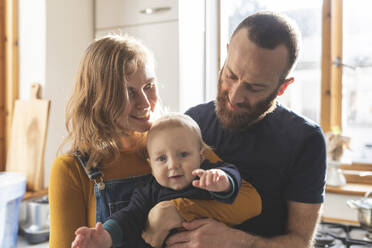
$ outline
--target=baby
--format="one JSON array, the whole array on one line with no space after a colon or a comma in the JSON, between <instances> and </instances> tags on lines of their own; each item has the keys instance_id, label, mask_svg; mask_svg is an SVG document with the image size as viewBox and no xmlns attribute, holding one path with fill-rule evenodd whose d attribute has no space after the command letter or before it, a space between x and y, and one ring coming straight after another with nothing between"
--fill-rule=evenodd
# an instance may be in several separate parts
<instances>
[{"instance_id":1,"label":"baby","mask_svg":"<svg viewBox=\"0 0 372 248\"><path fill-rule=\"evenodd\" d=\"M235 166L222 162L212 163L203 158L208 147L202 139L200 130L196 122L186 115L180 114L169 114L154 122L148 133L147 140L148 161L151 167L153 177L144 185L133 192L129 205L110 216L103 224L99 222L94 228L82 227L76 231L76 236L71 248L96 247L106 247L119 246L134 247L145 227L148 213L157 203L181 197L186 198L204 200L215 200L228 204L232 204L240 191L245 188L245 194L258 193L251 187L247 190L246 183L242 185L240 175ZM184 219L179 213L170 218L172 224L168 225L168 230L157 236L156 241L152 240L151 246L160 247L170 230L181 226ZM255 201L255 208L261 210L261 201ZM253 203L244 201L245 208ZM252 216L245 216L241 222ZM244 199L253 199L248 197Z\"/></svg>"}]
</instances>

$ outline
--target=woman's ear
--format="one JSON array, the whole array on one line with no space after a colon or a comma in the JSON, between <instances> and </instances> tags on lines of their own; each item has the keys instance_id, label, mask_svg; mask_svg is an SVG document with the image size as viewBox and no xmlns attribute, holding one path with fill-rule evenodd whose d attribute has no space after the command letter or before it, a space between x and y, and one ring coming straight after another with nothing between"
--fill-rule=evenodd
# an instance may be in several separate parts
<instances>
[{"instance_id":1,"label":"woman's ear","mask_svg":"<svg viewBox=\"0 0 372 248\"><path fill-rule=\"evenodd\" d=\"M207 151L205 147L202 147L200 151L200 162L204 161L206 156L206 153Z\"/></svg>"}]
</instances>

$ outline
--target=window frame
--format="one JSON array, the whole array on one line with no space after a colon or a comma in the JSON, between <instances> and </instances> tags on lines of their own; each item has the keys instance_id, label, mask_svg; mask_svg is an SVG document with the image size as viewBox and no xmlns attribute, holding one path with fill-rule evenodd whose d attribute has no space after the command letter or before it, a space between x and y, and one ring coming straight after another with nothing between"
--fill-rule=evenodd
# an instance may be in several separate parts
<instances>
[{"instance_id":1,"label":"window frame","mask_svg":"<svg viewBox=\"0 0 372 248\"><path fill-rule=\"evenodd\" d=\"M9 140L13 109L15 100L18 98L19 78L19 60L18 37L18 1L8 0L0 0L0 57L0 133L0 171L4 171L6 164L6 157Z\"/></svg>"},{"instance_id":2,"label":"window frame","mask_svg":"<svg viewBox=\"0 0 372 248\"><path fill-rule=\"evenodd\" d=\"M4 171L5 169L5 24L5 0L0 0L0 171Z\"/></svg>"},{"instance_id":3,"label":"window frame","mask_svg":"<svg viewBox=\"0 0 372 248\"><path fill-rule=\"evenodd\" d=\"M321 75L320 124L325 134L326 133L335 130L342 131L342 72L343 68L342 63L336 63L337 59L342 62L343 36L343 27L342 23L343 17L343 0L323 0L322 5L322 34L321 67ZM372 172L372 164L355 162L350 165L342 165L341 168L343 171L348 183L372 184L372 176L360 176L357 174L364 171L367 172ZM218 42L221 43L221 16L219 8L218 25ZM218 49L218 68L220 68L221 49ZM221 7L221 0L218 0L218 6Z\"/></svg>"},{"instance_id":4,"label":"window frame","mask_svg":"<svg viewBox=\"0 0 372 248\"><path fill-rule=\"evenodd\" d=\"M321 90L321 124L322 128L325 133L334 130L342 131L342 92L343 68L342 64L343 52L343 0L323 0L322 21L322 45ZM350 165L342 165L341 168L348 183L368 184L372 184L372 176L361 176L360 172L372 172L372 164L354 162ZM337 63L336 60L341 61L341 63Z\"/></svg>"}]
</instances>

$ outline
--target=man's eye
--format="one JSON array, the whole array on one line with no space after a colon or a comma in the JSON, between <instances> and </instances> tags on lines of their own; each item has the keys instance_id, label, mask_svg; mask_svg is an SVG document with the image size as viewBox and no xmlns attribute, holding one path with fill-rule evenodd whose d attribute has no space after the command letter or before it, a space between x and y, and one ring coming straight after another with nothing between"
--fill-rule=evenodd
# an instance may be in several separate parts
<instances>
[{"instance_id":1,"label":"man's eye","mask_svg":"<svg viewBox=\"0 0 372 248\"><path fill-rule=\"evenodd\" d=\"M190 154L187 152L181 152L181 157L183 158L188 156Z\"/></svg>"},{"instance_id":2,"label":"man's eye","mask_svg":"<svg viewBox=\"0 0 372 248\"><path fill-rule=\"evenodd\" d=\"M263 91L265 88L261 87L251 87L253 86L249 87L248 86L248 90L255 93Z\"/></svg>"},{"instance_id":3,"label":"man's eye","mask_svg":"<svg viewBox=\"0 0 372 248\"><path fill-rule=\"evenodd\" d=\"M238 80L237 79L236 75L232 74L228 72L226 72L226 78L234 80Z\"/></svg>"},{"instance_id":4,"label":"man's eye","mask_svg":"<svg viewBox=\"0 0 372 248\"><path fill-rule=\"evenodd\" d=\"M262 89L257 89L251 88L250 91L256 93L262 91Z\"/></svg>"},{"instance_id":5,"label":"man's eye","mask_svg":"<svg viewBox=\"0 0 372 248\"><path fill-rule=\"evenodd\" d=\"M157 161L163 162L166 161L166 156L164 155L159 156L156 160Z\"/></svg>"}]
</instances>

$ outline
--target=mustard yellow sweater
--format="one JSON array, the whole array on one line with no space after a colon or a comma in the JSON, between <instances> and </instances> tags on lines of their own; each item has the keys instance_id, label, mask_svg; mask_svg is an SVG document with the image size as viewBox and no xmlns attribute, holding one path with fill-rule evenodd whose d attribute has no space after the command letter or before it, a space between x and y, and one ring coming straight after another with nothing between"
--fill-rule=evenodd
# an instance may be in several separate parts
<instances>
[{"instance_id":1,"label":"mustard yellow sweater","mask_svg":"<svg viewBox=\"0 0 372 248\"><path fill-rule=\"evenodd\" d=\"M50 220L50 248L63 248L70 247L75 235L74 233L77 228L83 226L93 227L95 224L96 204L93 187L94 184L87 177L85 172L72 155L63 155L56 158L51 169L49 188ZM202 217L206 218L208 217L216 219L230 225L236 225L241 223L247 219L258 215L261 211L261 199L255 188L248 183L243 182L238 196L232 205L214 201L193 200L180 198L172 201L176 206L180 214L188 221ZM100 169L104 175L105 180L124 178L150 173L151 171L149 166L143 157L133 152L122 152L117 160ZM211 151L207 157L212 163L220 159Z\"/></svg>"}]
</instances>

